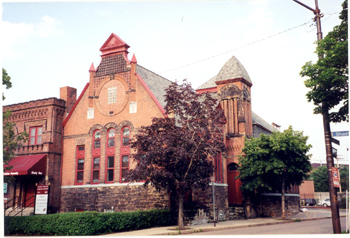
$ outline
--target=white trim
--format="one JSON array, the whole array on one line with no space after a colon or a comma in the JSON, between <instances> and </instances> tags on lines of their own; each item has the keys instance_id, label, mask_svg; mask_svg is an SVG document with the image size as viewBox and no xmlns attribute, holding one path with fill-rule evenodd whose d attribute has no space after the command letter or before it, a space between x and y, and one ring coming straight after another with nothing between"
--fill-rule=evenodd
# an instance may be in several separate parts
<instances>
[{"instance_id":1,"label":"white trim","mask_svg":"<svg viewBox=\"0 0 350 238\"><path fill-rule=\"evenodd\" d=\"M265 196L282 196L282 194L280 193L263 193L260 195ZM300 194L291 194L287 193L287 194L284 195L287 196L293 196L300 197Z\"/></svg>"},{"instance_id":2,"label":"white trim","mask_svg":"<svg viewBox=\"0 0 350 238\"><path fill-rule=\"evenodd\" d=\"M62 189L75 188L85 188L108 187L117 187L134 186L138 186L143 185L145 184L141 182L137 182L135 183L121 183L103 184L96 184L90 185L92 184L80 185L75 185L61 186Z\"/></svg>"},{"instance_id":3,"label":"white trim","mask_svg":"<svg viewBox=\"0 0 350 238\"><path fill-rule=\"evenodd\" d=\"M215 186L219 186L228 187L228 184L222 183L214 183L214 187ZM212 186L213 184L213 183L209 183L209 186Z\"/></svg>"}]
</instances>

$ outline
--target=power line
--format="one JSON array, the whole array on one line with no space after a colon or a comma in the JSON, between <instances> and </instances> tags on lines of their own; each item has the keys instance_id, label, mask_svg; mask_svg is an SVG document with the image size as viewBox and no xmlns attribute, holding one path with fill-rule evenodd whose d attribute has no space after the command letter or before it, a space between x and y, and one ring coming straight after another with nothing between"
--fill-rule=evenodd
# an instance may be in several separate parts
<instances>
[{"instance_id":1,"label":"power line","mask_svg":"<svg viewBox=\"0 0 350 238\"><path fill-rule=\"evenodd\" d=\"M161 74L176 70L190 66L207 60L223 55L236 50L252 45L269 39L277 36L287 32L295 29L306 25L313 21L313 19L303 24L302 24L288 29L277 33L266 37L252 42L246 44L236 48L229 50L225 52L220 53L216 55L211 56L188 64L171 69L161 72L159 73ZM328 14L326 15L333 15L337 13L336 11L336 13Z\"/></svg>"}]
</instances>

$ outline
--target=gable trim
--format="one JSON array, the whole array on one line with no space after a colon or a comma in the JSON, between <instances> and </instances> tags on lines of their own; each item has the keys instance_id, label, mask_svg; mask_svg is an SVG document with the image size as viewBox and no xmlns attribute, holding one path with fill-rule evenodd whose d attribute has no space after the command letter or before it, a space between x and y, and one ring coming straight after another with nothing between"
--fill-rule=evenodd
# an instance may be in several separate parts
<instances>
[{"instance_id":1,"label":"gable trim","mask_svg":"<svg viewBox=\"0 0 350 238\"><path fill-rule=\"evenodd\" d=\"M164 108L163 108L158 100L150 89L139 74L135 73L135 74L143 86L149 94L160 110L165 117L166 117L166 113Z\"/></svg>"},{"instance_id":2,"label":"gable trim","mask_svg":"<svg viewBox=\"0 0 350 238\"><path fill-rule=\"evenodd\" d=\"M75 109L79 103L82 97L85 93L89 85L89 83L87 83L80 95L78 99L76 101L69 114L68 115L64 120L62 124L62 125L64 128L66 124L70 118L73 113Z\"/></svg>"}]
</instances>

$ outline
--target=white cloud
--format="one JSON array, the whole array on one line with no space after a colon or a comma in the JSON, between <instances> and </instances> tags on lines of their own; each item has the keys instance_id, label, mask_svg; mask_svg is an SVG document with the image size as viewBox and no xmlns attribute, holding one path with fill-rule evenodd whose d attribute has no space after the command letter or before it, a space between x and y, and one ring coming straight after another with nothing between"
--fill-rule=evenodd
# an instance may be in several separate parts
<instances>
[{"instance_id":1,"label":"white cloud","mask_svg":"<svg viewBox=\"0 0 350 238\"><path fill-rule=\"evenodd\" d=\"M62 23L49 16L43 16L38 24L26 23L25 22L19 23L13 23L5 21L1 21L1 31L4 37L1 38L1 51L3 59L10 58L18 58L22 57L22 54L18 47L25 44L29 41L30 37L48 37L52 35L62 34L63 32L62 27L61 29Z\"/></svg>"}]
</instances>

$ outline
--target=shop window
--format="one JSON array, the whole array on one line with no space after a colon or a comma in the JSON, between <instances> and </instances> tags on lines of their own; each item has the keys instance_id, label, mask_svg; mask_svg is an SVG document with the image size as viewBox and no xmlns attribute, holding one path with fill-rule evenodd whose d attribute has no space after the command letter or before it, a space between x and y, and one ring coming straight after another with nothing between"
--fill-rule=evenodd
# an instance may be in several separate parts
<instances>
[{"instance_id":1,"label":"shop window","mask_svg":"<svg viewBox=\"0 0 350 238\"><path fill-rule=\"evenodd\" d=\"M42 126L38 126L40 127L30 127L29 140L29 145L37 145L42 144Z\"/></svg>"},{"instance_id":2,"label":"shop window","mask_svg":"<svg viewBox=\"0 0 350 238\"><path fill-rule=\"evenodd\" d=\"M85 151L85 147L83 146L77 146L77 155L76 174L76 184L83 184L84 170L84 163Z\"/></svg>"},{"instance_id":3,"label":"shop window","mask_svg":"<svg viewBox=\"0 0 350 238\"><path fill-rule=\"evenodd\" d=\"M121 182L128 182L126 177L127 177L129 171L130 153L130 143L129 145L130 137L130 132L129 127L122 128L121 138L122 136L121 155L121 178Z\"/></svg>"}]
</instances>

